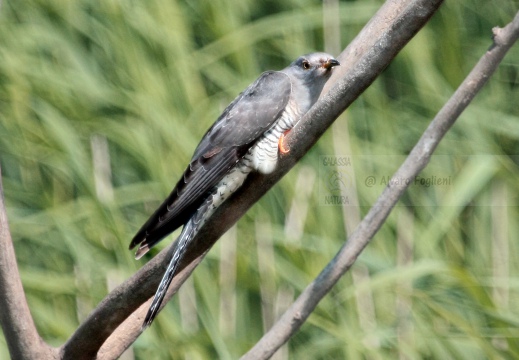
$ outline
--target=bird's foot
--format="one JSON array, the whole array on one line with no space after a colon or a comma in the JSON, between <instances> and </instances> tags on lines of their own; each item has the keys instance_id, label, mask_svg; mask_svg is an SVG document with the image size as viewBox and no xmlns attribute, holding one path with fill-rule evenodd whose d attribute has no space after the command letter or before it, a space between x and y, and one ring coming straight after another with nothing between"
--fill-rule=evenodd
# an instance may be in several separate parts
<instances>
[{"instance_id":1,"label":"bird's foot","mask_svg":"<svg viewBox=\"0 0 519 360\"><path fill-rule=\"evenodd\" d=\"M278 146L280 154L284 155L290 152L290 148L285 144L285 140L286 134L287 134L291 131L289 129L282 134L281 135L279 139Z\"/></svg>"}]
</instances>

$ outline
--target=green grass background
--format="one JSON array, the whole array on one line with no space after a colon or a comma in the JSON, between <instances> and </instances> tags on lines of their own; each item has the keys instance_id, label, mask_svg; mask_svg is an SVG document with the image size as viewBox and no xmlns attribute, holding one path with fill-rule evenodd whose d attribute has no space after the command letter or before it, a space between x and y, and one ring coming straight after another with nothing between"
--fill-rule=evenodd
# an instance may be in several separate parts
<instances>
[{"instance_id":1,"label":"green grass background","mask_svg":"<svg viewBox=\"0 0 519 360\"><path fill-rule=\"evenodd\" d=\"M264 70L282 68L302 53L332 48L339 41L343 49L378 9L383 1L345 1L330 15L340 20L340 38L323 37L323 4L315 0L263 1L246 0L178 1L4 0L0 9L0 159L10 226L27 298L39 332L47 342L59 347L112 288L127 278L155 254L172 242L169 236L147 257L136 262L126 246L135 232L175 184L203 133L232 99ZM325 298L295 337L277 355L279 359L519 359L519 155L519 47L516 43L490 81L444 139L422 177L451 176L450 186L412 186L352 269ZM425 28L413 39L369 89L344 114L304 159L218 242L188 282L125 356L129 359L233 359L246 352L337 251L352 228L378 196L383 186L365 187L364 176L386 177L394 172L429 123L491 43L491 28L509 23L519 7L516 1L448 0ZM337 169L354 179L348 186L350 206L321 206L327 179L320 160L322 155L350 157L351 167ZM9 358L4 338L0 337L0 358Z\"/></svg>"}]
</instances>

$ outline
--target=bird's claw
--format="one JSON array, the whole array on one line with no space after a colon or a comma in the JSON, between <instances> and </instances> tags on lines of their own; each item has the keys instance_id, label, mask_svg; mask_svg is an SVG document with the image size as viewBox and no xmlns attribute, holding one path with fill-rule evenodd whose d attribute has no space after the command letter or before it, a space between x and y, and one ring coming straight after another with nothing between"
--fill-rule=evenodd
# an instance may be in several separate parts
<instances>
[{"instance_id":1,"label":"bird's claw","mask_svg":"<svg viewBox=\"0 0 519 360\"><path fill-rule=\"evenodd\" d=\"M280 154L284 155L290 152L290 148L285 144L285 137L287 133L291 130L287 130L282 134L281 135L279 139L278 146Z\"/></svg>"}]
</instances>

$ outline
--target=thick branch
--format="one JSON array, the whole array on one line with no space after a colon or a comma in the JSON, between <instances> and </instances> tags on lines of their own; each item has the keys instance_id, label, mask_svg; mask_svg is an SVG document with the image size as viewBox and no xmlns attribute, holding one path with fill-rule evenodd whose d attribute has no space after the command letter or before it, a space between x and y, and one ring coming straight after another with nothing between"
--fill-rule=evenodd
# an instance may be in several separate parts
<instances>
[{"instance_id":1,"label":"thick branch","mask_svg":"<svg viewBox=\"0 0 519 360\"><path fill-rule=\"evenodd\" d=\"M298 298L279 320L248 353L243 356L243 360L267 359L293 335L316 307L318 303L348 270L382 225L396 203L402 195L411 181L391 181L377 201L335 257L319 275L301 294ZM493 73L507 52L519 36L519 11L512 22L502 29L494 28L494 43L433 120L420 139L406 160L394 175L393 179L407 179L412 180L427 164L432 154L443 137Z\"/></svg>"},{"instance_id":2,"label":"thick branch","mask_svg":"<svg viewBox=\"0 0 519 360\"><path fill-rule=\"evenodd\" d=\"M4 203L3 191L1 179L1 168L0 171L0 287L1 291L0 302L0 321L12 359L48 359L57 358L57 351L49 346L40 338L31 315L22 286L8 224L6 211Z\"/></svg>"},{"instance_id":3,"label":"thick branch","mask_svg":"<svg viewBox=\"0 0 519 360\"><path fill-rule=\"evenodd\" d=\"M280 159L279 165L275 172L267 176L251 174L242 188L234 194L233 198L226 202L220 207L195 238L180 268L182 269L195 260L199 261L212 246L245 212L295 165L313 145L344 109L348 106L366 89L404 46L428 20L441 4L443 0L421 0L393 1L389 0L381 9L349 47L338 57L342 65L339 72L329 81L333 88L319 101L288 136L288 143L294 144L289 155ZM149 262L137 273L107 296L76 331L62 349L62 356L78 359L94 357L101 347L106 348L117 347L123 349L130 345L140 333L140 328L146 309L142 304L153 295L165 270L166 261L172 254L174 245L162 252ZM135 311L135 315L124 324L129 333L123 340L108 336ZM178 275L168 294L167 300L175 293L182 281ZM123 347L115 342L125 342Z\"/></svg>"}]
</instances>

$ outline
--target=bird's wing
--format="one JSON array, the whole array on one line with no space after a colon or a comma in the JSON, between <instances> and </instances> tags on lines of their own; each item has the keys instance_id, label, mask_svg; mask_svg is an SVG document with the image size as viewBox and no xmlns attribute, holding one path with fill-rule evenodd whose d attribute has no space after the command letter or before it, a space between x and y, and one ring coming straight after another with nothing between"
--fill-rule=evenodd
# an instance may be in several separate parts
<instances>
[{"instance_id":1,"label":"bird's wing","mask_svg":"<svg viewBox=\"0 0 519 360\"><path fill-rule=\"evenodd\" d=\"M207 194L246 153L251 146L271 127L280 116L287 105L291 94L291 83L289 78L285 73L270 71L264 73L232 102L207 132L196 149L190 164L169 196L142 227L133 239L130 245L130 249L141 243L137 256L141 256L164 237L185 223L202 203Z\"/></svg>"}]
</instances>

